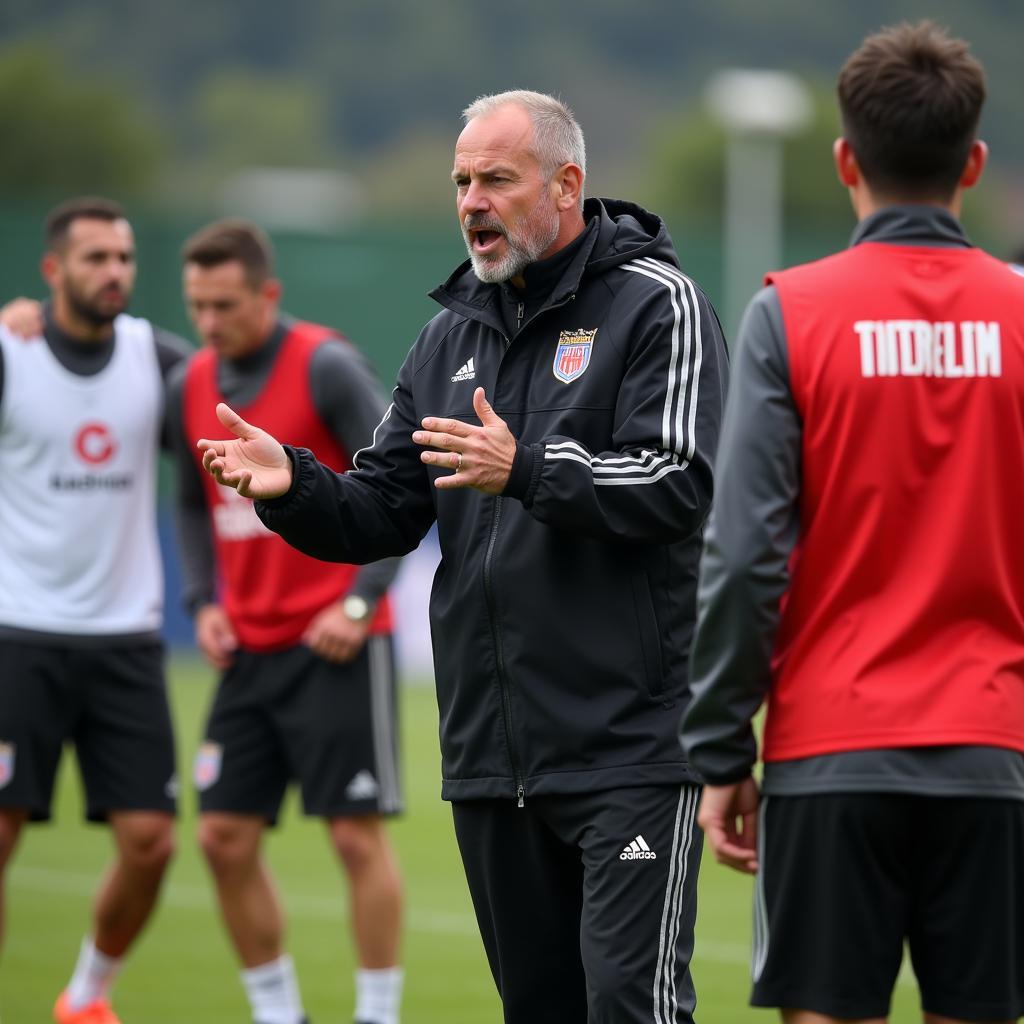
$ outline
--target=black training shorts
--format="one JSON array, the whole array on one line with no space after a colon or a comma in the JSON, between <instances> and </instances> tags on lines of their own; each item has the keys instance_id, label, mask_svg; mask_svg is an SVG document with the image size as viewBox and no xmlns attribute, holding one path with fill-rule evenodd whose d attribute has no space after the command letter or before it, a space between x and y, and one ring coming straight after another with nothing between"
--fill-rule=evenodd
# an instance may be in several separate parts
<instances>
[{"instance_id":1,"label":"black training shorts","mask_svg":"<svg viewBox=\"0 0 1024 1024\"><path fill-rule=\"evenodd\" d=\"M373 634L353 662L342 664L328 662L303 645L272 653L236 652L233 663L221 679L192 772L203 812L225 812L259 815L274 825L287 784L294 779L300 783L305 814L327 818L371 814L395 814L401 809L398 767L396 688L392 637Z\"/></svg>"},{"instance_id":2,"label":"black training shorts","mask_svg":"<svg viewBox=\"0 0 1024 1024\"><path fill-rule=\"evenodd\" d=\"M135 810L175 812L176 781L173 736L164 677L164 650L159 642L91 649L2 638L0 642L0 807L28 810L31 820L48 820L56 771L64 743L71 740L75 746L85 789L88 820L103 822L112 811Z\"/></svg>"},{"instance_id":3,"label":"black training shorts","mask_svg":"<svg viewBox=\"0 0 1024 1024\"><path fill-rule=\"evenodd\" d=\"M928 797L905 794L834 794L767 798L762 806L760 871L756 888L752 1005L810 1010L840 1018L886 1017L907 941L925 1012L961 1020L1007 1020L1024 1013L1024 802L1009 799Z\"/></svg>"}]
</instances>

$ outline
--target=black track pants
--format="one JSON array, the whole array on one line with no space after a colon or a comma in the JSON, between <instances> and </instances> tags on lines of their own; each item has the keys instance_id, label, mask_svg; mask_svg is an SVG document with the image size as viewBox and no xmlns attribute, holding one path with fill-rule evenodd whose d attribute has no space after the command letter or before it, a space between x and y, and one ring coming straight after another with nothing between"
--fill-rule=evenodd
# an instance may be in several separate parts
<instances>
[{"instance_id":1,"label":"black track pants","mask_svg":"<svg viewBox=\"0 0 1024 1024\"><path fill-rule=\"evenodd\" d=\"M696 999L689 971L696 911L696 885L703 838L695 822L700 787L685 785L626 788L580 795L529 798L521 809L511 800L458 801L453 804L455 828L486 953L502 1001L507 1024L690 1024Z\"/></svg>"}]
</instances>

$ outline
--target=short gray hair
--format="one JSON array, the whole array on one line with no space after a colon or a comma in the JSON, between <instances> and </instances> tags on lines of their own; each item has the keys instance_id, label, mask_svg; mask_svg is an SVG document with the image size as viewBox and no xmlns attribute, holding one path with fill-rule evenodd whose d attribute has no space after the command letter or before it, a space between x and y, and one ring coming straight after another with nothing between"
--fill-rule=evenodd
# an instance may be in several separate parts
<instances>
[{"instance_id":1,"label":"short gray hair","mask_svg":"<svg viewBox=\"0 0 1024 1024\"><path fill-rule=\"evenodd\" d=\"M462 116L466 123L478 117L488 115L507 105L513 104L522 107L529 114L534 130L534 151L544 175L549 178L565 163L574 163L586 172L585 144L582 129L568 106L554 96L527 90L511 90L501 93L480 96L463 111Z\"/></svg>"}]
</instances>

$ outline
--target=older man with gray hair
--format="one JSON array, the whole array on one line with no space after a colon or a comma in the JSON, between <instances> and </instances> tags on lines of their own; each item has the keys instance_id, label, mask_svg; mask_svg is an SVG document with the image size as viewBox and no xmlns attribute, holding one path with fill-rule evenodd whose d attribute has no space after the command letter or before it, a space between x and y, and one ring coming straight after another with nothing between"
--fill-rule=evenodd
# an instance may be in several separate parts
<instances>
[{"instance_id":1,"label":"older man with gray hair","mask_svg":"<svg viewBox=\"0 0 1024 1024\"><path fill-rule=\"evenodd\" d=\"M443 308L423 329L399 374L392 405L354 471L338 476L301 449L287 448L222 405L217 414L236 439L200 442L207 470L252 498L263 521L296 547L319 558L359 563L408 552L436 520L442 555L431 602L443 778L484 943L509 1024L664 1024L691 1020L695 997L689 971L701 837L695 824L699 781L681 756L674 725L690 696L686 671L701 534L712 496L712 467L726 386L727 356L717 317L704 294L682 271L662 220L631 203L583 198L583 135L568 107L550 96L517 90L479 99L466 110L452 170L458 215L470 258L431 294Z\"/></svg>"}]
</instances>

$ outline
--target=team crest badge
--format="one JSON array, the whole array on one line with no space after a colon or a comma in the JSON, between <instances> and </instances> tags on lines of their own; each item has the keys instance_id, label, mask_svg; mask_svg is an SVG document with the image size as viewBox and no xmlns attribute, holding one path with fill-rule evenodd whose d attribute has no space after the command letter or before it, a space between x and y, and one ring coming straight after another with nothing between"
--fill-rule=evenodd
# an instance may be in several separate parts
<instances>
[{"instance_id":1,"label":"team crest badge","mask_svg":"<svg viewBox=\"0 0 1024 1024\"><path fill-rule=\"evenodd\" d=\"M573 331L562 331L559 336L553 364L554 376L563 383L569 383L579 378L589 366L595 337L598 329L588 331L580 329Z\"/></svg>"},{"instance_id":2,"label":"team crest badge","mask_svg":"<svg viewBox=\"0 0 1024 1024\"><path fill-rule=\"evenodd\" d=\"M15 745L12 743L0 743L0 789L4 788L13 778L15 765Z\"/></svg>"},{"instance_id":3,"label":"team crest badge","mask_svg":"<svg viewBox=\"0 0 1024 1024\"><path fill-rule=\"evenodd\" d=\"M196 754L194 765L194 783L196 788L201 791L206 790L216 782L220 775L223 751L222 745L210 742L206 742L201 745Z\"/></svg>"}]
</instances>

